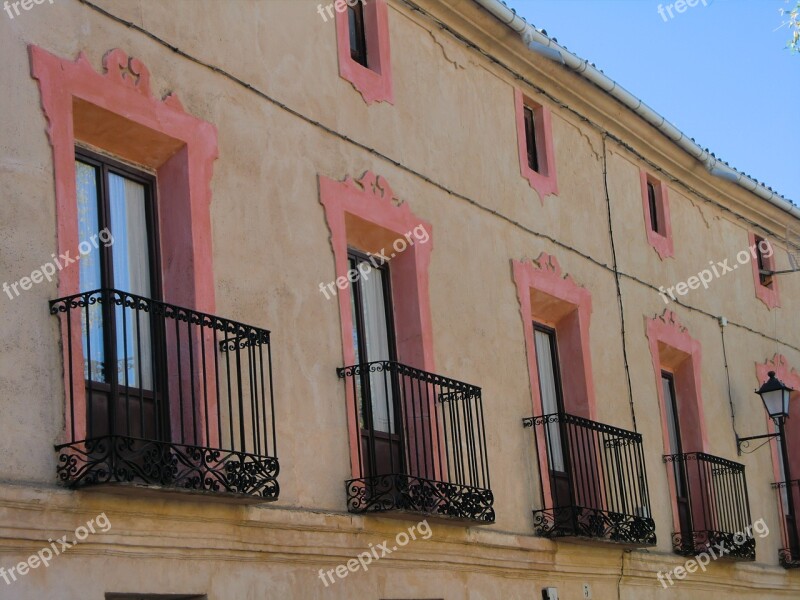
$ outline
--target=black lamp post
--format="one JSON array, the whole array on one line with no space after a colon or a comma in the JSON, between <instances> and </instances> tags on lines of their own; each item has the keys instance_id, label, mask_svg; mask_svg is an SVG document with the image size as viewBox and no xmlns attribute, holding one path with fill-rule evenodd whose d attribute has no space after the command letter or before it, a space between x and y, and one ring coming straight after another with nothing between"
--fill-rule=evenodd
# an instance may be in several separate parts
<instances>
[{"instance_id":1,"label":"black lamp post","mask_svg":"<svg viewBox=\"0 0 800 600\"><path fill-rule=\"evenodd\" d=\"M790 395L793 390L775 377L775 371L769 371L768 380L755 392L761 397L766 410L778 429L777 433L741 438L737 437L737 449L740 455L744 446L748 446L751 440L779 437L784 479L784 484L787 490L787 505L789 521L793 529L796 524L795 517L795 509L793 499L788 449L785 434L785 422L789 415L789 405ZM793 554L798 551L798 545L796 531L788 530L789 549Z\"/></svg>"}]
</instances>

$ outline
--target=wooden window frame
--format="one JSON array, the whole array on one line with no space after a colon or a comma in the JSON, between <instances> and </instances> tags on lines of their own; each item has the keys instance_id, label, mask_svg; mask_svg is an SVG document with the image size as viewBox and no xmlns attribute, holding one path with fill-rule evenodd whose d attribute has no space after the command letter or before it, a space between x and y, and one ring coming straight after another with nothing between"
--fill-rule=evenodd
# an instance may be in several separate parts
<instances>
[{"instance_id":1,"label":"wooden window frame","mask_svg":"<svg viewBox=\"0 0 800 600\"><path fill-rule=\"evenodd\" d=\"M160 253L157 194L157 182L154 176L123 162L76 145L75 160L89 165L96 169L96 181L98 197L98 224L101 232L105 227L114 235L110 222L110 202L108 186L108 174L113 173L141 184L144 188L147 231L151 294L151 300L161 301L162 297L162 284L160 274L161 257ZM113 245L100 245L101 281L101 288L115 288L113 269Z\"/></svg>"}]
</instances>

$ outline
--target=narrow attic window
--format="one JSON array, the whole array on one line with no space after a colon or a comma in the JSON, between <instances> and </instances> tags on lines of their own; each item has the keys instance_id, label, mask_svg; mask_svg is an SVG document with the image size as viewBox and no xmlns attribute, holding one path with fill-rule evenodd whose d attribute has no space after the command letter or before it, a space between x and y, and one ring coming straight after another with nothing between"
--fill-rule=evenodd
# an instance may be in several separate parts
<instances>
[{"instance_id":1,"label":"narrow attic window","mask_svg":"<svg viewBox=\"0 0 800 600\"><path fill-rule=\"evenodd\" d=\"M647 193L650 217L650 227L652 231L663 234L663 231L659 231L659 222L660 222L658 214L659 210L659 202L654 184L650 180L647 183Z\"/></svg>"},{"instance_id":2,"label":"narrow attic window","mask_svg":"<svg viewBox=\"0 0 800 600\"><path fill-rule=\"evenodd\" d=\"M518 88L515 92L515 107L519 156L521 175L528 180L530 185L538 194L542 202L547 195L557 194L558 190L556 176L550 113L546 106L537 103L524 95Z\"/></svg>"},{"instance_id":3,"label":"narrow attic window","mask_svg":"<svg viewBox=\"0 0 800 600\"><path fill-rule=\"evenodd\" d=\"M668 196L668 188L664 183L641 169L640 174L644 217L647 240L656 251L661 259L673 256L674 252Z\"/></svg>"},{"instance_id":4,"label":"narrow attic window","mask_svg":"<svg viewBox=\"0 0 800 600\"><path fill-rule=\"evenodd\" d=\"M391 67L389 35L389 10L386 0L336 0L337 9L335 14L339 71L340 77L347 81L359 92L366 103L385 102L392 104L394 100Z\"/></svg>"},{"instance_id":5,"label":"narrow attic window","mask_svg":"<svg viewBox=\"0 0 800 600\"><path fill-rule=\"evenodd\" d=\"M369 68L368 64L366 34L364 19L364 7L362 3L356 1L356 4L348 6L348 17L350 48L350 56L354 61L363 66Z\"/></svg>"},{"instance_id":6,"label":"narrow attic window","mask_svg":"<svg viewBox=\"0 0 800 600\"><path fill-rule=\"evenodd\" d=\"M538 153L536 145L536 131L534 110L530 106L525 106L524 110L525 130L527 153L528 166L534 171L539 172L539 164Z\"/></svg>"}]
</instances>

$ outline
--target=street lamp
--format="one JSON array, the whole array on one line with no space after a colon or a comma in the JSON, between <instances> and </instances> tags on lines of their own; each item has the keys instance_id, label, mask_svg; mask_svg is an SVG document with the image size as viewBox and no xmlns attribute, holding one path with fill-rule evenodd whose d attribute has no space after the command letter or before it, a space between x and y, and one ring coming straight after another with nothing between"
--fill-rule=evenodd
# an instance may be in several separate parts
<instances>
[{"instance_id":1,"label":"street lamp","mask_svg":"<svg viewBox=\"0 0 800 600\"><path fill-rule=\"evenodd\" d=\"M785 420L789 415L789 405L790 393L794 390L786 385L774 376L777 374L773 371L768 372L769 379L755 392L762 397L761 398L769 415L777 425L778 420Z\"/></svg>"},{"instance_id":2,"label":"street lamp","mask_svg":"<svg viewBox=\"0 0 800 600\"><path fill-rule=\"evenodd\" d=\"M789 405L790 395L793 390L778 379L774 371L769 371L768 380L755 391L761 398L767 412L778 428L778 432L762 435L739 438L737 434L737 445L738 453L742 454L742 447L748 447L751 440L780 437L784 465L787 469L784 475L788 478L788 454L785 450L786 445L783 433L785 421L789 416Z\"/></svg>"},{"instance_id":3,"label":"street lamp","mask_svg":"<svg viewBox=\"0 0 800 600\"><path fill-rule=\"evenodd\" d=\"M788 449L785 434L785 422L789 415L789 402L792 389L776 378L776 373L772 370L768 374L768 379L756 392L761 398L767 412L776 425L778 432L769 434L741 438L737 437L737 453L742 454L742 446L747 447L751 440L779 437L780 445L784 483L787 493L787 507L788 517L792 527L787 530L789 546L789 553L793 558L798 549L797 531L792 529L796 527L794 499L793 498Z\"/></svg>"},{"instance_id":4,"label":"street lamp","mask_svg":"<svg viewBox=\"0 0 800 600\"><path fill-rule=\"evenodd\" d=\"M751 440L780 437L783 457L784 466L788 467L788 454L785 450L786 445L783 433L785 420L789 417L789 405L790 395L793 390L778 379L774 371L769 371L767 380L760 388L754 391L761 397L767 412L778 428L778 432L762 435L742 438L736 437L738 453L742 454L742 447L748 447ZM788 468L784 474L788 478Z\"/></svg>"}]
</instances>

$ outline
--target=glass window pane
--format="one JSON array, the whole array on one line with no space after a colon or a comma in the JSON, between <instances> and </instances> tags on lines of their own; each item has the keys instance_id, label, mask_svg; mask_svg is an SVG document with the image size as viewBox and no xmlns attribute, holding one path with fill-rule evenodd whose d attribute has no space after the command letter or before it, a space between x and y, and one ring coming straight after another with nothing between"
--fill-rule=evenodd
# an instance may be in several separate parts
<instances>
[{"instance_id":1,"label":"glass window pane","mask_svg":"<svg viewBox=\"0 0 800 600\"><path fill-rule=\"evenodd\" d=\"M113 173L109 173L110 230L113 236L112 256L114 289L148 298L152 298L150 265L151 261L147 221L145 189L143 185ZM150 324L149 313L117 305L115 312L117 363L119 382L125 386L152 389L152 366Z\"/></svg>"},{"instance_id":2,"label":"glass window pane","mask_svg":"<svg viewBox=\"0 0 800 600\"><path fill-rule=\"evenodd\" d=\"M366 359L370 362L391 360L386 300L384 292L384 279L386 275L384 270L373 269L366 277L361 277L358 282L362 295L362 305L365 341ZM392 393L387 374L383 372L370 373L370 383L373 417L373 427L378 431L395 433L394 415Z\"/></svg>"},{"instance_id":3,"label":"glass window pane","mask_svg":"<svg viewBox=\"0 0 800 600\"><path fill-rule=\"evenodd\" d=\"M536 329L534 333L537 363L543 411L545 415L553 414L559 412L557 390L557 381L555 369L555 358L552 352L553 345L550 333ZM552 470L561 472L565 471L565 464L559 426L559 422L546 424L546 435L548 447L548 457L549 465Z\"/></svg>"},{"instance_id":4,"label":"glass window pane","mask_svg":"<svg viewBox=\"0 0 800 600\"><path fill-rule=\"evenodd\" d=\"M104 335L102 306L94 302L81 312L82 342L84 361L84 376L86 380L104 382L108 380L105 371ZM93 235L97 235L100 229L98 206L97 169L93 166L76 160L76 188L78 227L78 242L89 241ZM90 252L81 256L79 263L79 290L84 293L102 288L100 251L92 245Z\"/></svg>"}]
</instances>

